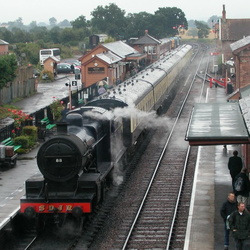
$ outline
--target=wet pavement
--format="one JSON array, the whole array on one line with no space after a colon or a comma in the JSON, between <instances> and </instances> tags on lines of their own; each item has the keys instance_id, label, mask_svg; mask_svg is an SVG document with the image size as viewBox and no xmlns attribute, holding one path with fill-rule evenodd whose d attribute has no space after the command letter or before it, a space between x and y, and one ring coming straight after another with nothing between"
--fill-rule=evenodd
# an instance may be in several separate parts
<instances>
[{"instance_id":1,"label":"wet pavement","mask_svg":"<svg viewBox=\"0 0 250 250\"><path fill-rule=\"evenodd\" d=\"M73 74L69 75L58 75L55 81L54 82L42 83L38 83L37 91L38 92L33 95L22 100L18 101L12 104L22 110L24 113L29 114L33 113L49 105L56 99L62 99L68 96L69 96L69 87L64 84L69 83L71 83L73 79L74 81L76 77ZM71 87L72 92L77 87ZM78 86L80 85L80 80L78 80Z\"/></svg>"}]
</instances>

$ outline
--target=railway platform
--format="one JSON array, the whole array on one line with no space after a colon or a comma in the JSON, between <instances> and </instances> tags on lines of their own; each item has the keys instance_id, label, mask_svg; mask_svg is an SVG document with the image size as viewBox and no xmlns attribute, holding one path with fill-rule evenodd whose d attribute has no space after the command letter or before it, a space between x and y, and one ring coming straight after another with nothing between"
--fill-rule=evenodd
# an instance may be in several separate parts
<instances>
[{"instance_id":1,"label":"railway platform","mask_svg":"<svg viewBox=\"0 0 250 250\"><path fill-rule=\"evenodd\" d=\"M197 250L195 249L215 250L224 249L224 222L220 215L220 209L223 203L227 198L228 192L233 191L231 181L231 177L228 168L228 158L233 155L233 151L236 149L241 157L241 149L240 145L227 145L225 148L223 144L214 146L199 146L198 151L195 177L194 182L193 191L186 234L184 250ZM206 102L222 103L227 101L226 96L225 89L221 88L208 88L206 99ZM229 249L234 249L234 244L232 238L230 238L230 244Z\"/></svg>"},{"instance_id":2,"label":"railway platform","mask_svg":"<svg viewBox=\"0 0 250 250\"><path fill-rule=\"evenodd\" d=\"M228 159L236 148L241 156L240 145L228 145L226 149L222 144L218 146L200 146L198 152L194 186L186 235L185 250L194 250L198 249L207 250L216 250L223 249L224 230L223 229L223 221L220 215L220 208L222 204L227 198L227 192L232 191L231 182L231 178L228 171L227 165ZM16 167L5 171L0 170L0 229L18 212L20 198L24 193L24 181L38 172L36 161L36 156L38 147L18 160ZM207 102L221 102L226 101L226 94L224 89L220 88L208 88L207 95ZM21 106L25 111L25 106L30 106L29 97L27 100L21 102ZM234 249L232 241L229 249Z\"/></svg>"}]
</instances>

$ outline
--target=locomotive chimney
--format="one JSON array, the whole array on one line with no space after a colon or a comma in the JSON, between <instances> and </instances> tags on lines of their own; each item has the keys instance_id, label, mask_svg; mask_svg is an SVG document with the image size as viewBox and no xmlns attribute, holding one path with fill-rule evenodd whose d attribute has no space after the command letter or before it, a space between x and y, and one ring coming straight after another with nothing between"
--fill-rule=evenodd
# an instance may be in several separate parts
<instances>
[{"instance_id":1,"label":"locomotive chimney","mask_svg":"<svg viewBox=\"0 0 250 250\"><path fill-rule=\"evenodd\" d=\"M57 125L57 132L58 134L67 133L67 123L65 122L58 122Z\"/></svg>"}]
</instances>

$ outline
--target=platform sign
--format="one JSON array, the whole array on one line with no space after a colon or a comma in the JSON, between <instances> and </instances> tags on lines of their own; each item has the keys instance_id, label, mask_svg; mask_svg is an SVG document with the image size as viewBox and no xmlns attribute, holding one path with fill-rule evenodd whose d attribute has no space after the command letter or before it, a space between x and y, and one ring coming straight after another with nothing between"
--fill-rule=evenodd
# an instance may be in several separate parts
<instances>
[{"instance_id":1,"label":"platform sign","mask_svg":"<svg viewBox=\"0 0 250 250\"><path fill-rule=\"evenodd\" d=\"M72 86L77 86L77 81L72 81Z\"/></svg>"}]
</instances>

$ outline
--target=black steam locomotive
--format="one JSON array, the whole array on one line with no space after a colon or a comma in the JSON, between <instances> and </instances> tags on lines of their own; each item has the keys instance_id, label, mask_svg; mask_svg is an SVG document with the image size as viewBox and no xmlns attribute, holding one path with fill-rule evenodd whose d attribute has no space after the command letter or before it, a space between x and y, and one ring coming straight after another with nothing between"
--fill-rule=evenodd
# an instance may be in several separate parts
<instances>
[{"instance_id":1,"label":"black steam locomotive","mask_svg":"<svg viewBox=\"0 0 250 250\"><path fill-rule=\"evenodd\" d=\"M110 90L96 99L84 106L69 112L66 117L66 122L57 124L57 135L50 138L40 147L37 157L38 167L41 173L31 177L25 182L26 194L21 200L20 211L28 217L33 218L63 217L67 215L82 218L84 214L91 213L96 205L103 200L108 182L113 180L117 170L127 152L136 142L144 128L143 119L140 115L141 112L158 111L166 95L174 85L176 76L180 73L190 60L192 53L192 47L188 45L183 45L136 75Z\"/></svg>"}]
</instances>

